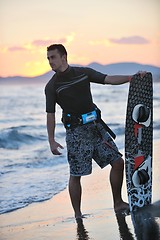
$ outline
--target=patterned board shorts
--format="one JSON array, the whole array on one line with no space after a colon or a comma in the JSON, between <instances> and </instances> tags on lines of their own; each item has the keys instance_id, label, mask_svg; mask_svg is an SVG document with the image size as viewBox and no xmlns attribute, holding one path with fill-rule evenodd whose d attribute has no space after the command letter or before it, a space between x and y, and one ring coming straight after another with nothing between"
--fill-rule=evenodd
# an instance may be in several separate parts
<instances>
[{"instance_id":1,"label":"patterned board shorts","mask_svg":"<svg viewBox=\"0 0 160 240\"><path fill-rule=\"evenodd\" d=\"M103 127L100 123L99 123L95 125L94 123L90 123L85 125L79 126L73 129L67 129L66 132L66 139L68 155L68 160L70 168L70 175L75 176L80 176L87 175L91 174L92 170L92 159L94 159L97 164L102 168L103 168L109 164L112 164L113 161L117 160L122 156L118 151L118 149L116 145L110 136ZM112 148L103 142L106 141L112 146ZM112 149L114 148L115 150Z\"/></svg>"}]
</instances>

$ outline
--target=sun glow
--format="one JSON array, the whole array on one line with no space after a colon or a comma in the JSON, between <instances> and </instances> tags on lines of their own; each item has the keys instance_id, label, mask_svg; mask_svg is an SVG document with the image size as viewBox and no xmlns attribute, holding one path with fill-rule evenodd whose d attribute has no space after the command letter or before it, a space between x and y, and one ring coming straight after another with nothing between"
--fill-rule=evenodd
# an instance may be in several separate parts
<instances>
[{"instance_id":1,"label":"sun glow","mask_svg":"<svg viewBox=\"0 0 160 240\"><path fill-rule=\"evenodd\" d=\"M47 61L47 60L45 61L34 61L26 62L25 67L25 76L27 76L32 77L41 75L49 71L50 70L51 70L49 65Z\"/></svg>"}]
</instances>

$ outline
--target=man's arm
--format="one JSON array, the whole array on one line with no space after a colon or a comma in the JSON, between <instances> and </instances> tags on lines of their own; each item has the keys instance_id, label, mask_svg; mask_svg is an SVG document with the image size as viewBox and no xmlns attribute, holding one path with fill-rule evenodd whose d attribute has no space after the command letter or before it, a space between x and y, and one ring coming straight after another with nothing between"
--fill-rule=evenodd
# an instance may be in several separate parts
<instances>
[{"instance_id":1,"label":"man's arm","mask_svg":"<svg viewBox=\"0 0 160 240\"><path fill-rule=\"evenodd\" d=\"M105 78L104 82L105 84L118 85L126 83L131 81L133 76L134 75L127 75L129 76L125 75L115 75L109 76L108 74ZM147 72L145 71L139 71L135 74L140 74L141 78L143 78Z\"/></svg>"},{"instance_id":2,"label":"man's arm","mask_svg":"<svg viewBox=\"0 0 160 240\"><path fill-rule=\"evenodd\" d=\"M48 139L50 146L50 148L53 154L56 155L58 155L62 154L58 151L58 148L64 149L63 148L60 144L55 141L55 125L56 127L55 118L55 113L47 113L47 125Z\"/></svg>"},{"instance_id":3,"label":"man's arm","mask_svg":"<svg viewBox=\"0 0 160 240\"><path fill-rule=\"evenodd\" d=\"M123 84L129 82L130 82L130 81L132 77L133 76L119 75L115 75L111 76L107 75L105 78L104 82L105 84L118 85Z\"/></svg>"}]
</instances>

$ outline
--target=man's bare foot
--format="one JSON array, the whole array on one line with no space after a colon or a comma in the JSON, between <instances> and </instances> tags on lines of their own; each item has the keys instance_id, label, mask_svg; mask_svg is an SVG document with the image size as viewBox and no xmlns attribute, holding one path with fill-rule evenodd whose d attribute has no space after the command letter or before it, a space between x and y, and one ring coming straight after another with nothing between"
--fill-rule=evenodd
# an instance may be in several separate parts
<instances>
[{"instance_id":1,"label":"man's bare foot","mask_svg":"<svg viewBox=\"0 0 160 240\"><path fill-rule=\"evenodd\" d=\"M77 224L82 224L83 222L83 218L85 218L85 216L81 214L82 215L75 216L75 221L76 219Z\"/></svg>"},{"instance_id":2,"label":"man's bare foot","mask_svg":"<svg viewBox=\"0 0 160 240\"><path fill-rule=\"evenodd\" d=\"M79 215L74 217L76 218L74 219L82 219L83 217L83 215Z\"/></svg>"},{"instance_id":3,"label":"man's bare foot","mask_svg":"<svg viewBox=\"0 0 160 240\"><path fill-rule=\"evenodd\" d=\"M83 214L81 212L77 212L76 214L75 212L75 219L77 220L78 219L82 219L83 218Z\"/></svg>"},{"instance_id":4,"label":"man's bare foot","mask_svg":"<svg viewBox=\"0 0 160 240\"><path fill-rule=\"evenodd\" d=\"M124 210L128 210L129 212L129 204L123 201L119 202L114 205L114 208L115 212L119 212Z\"/></svg>"},{"instance_id":5,"label":"man's bare foot","mask_svg":"<svg viewBox=\"0 0 160 240\"><path fill-rule=\"evenodd\" d=\"M76 221L83 220L85 218L87 218L91 215L89 214L83 214L75 216Z\"/></svg>"}]
</instances>

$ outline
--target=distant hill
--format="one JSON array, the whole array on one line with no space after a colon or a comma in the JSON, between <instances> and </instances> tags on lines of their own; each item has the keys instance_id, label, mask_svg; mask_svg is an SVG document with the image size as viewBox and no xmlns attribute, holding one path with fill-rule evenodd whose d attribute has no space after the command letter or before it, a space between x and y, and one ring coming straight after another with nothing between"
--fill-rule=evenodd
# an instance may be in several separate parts
<instances>
[{"instance_id":1,"label":"distant hill","mask_svg":"<svg viewBox=\"0 0 160 240\"><path fill-rule=\"evenodd\" d=\"M35 84L33 83L41 83L39 82L45 83L46 81L46 84L48 80L52 78L50 77L52 77L54 73L51 71L48 72L42 75L34 77L24 77L20 76L6 77L0 77L0 84L5 84L3 83L8 84L12 83L16 84L23 83L25 84L28 83L32 84L31 83Z\"/></svg>"},{"instance_id":2,"label":"distant hill","mask_svg":"<svg viewBox=\"0 0 160 240\"><path fill-rule=\"evenodd\" d=\"M112 64L104 65L94 62L86 66L89 67L90 67L96 70L109 75L119 74L130 75L137 73L140 70L147 71L152 73L155 81L160 81L160 67L158 67L150 65L145 65L132 62L116 63ZM19 76L9 77L4 78L0 77L0 84L21 83L37 83L41 82L43 83L47 83L54 73L53 71L50 71L42 75L34 77L23 77ZM79 65L73 65L76 66L81 66Z\"/></svg>"},{"instance_id":3,"label":"distant hill","mask_svg":"<svg viewBox=\"0 0 160 240\"><path fill-rule=\"evenodd\" d=\"M144 71L152 72L153 75L160 75L160 67L158 67L150 65L146 65L135 63L129 62L110 64L106 65L102 65L98 63L95 62L88 65L88 66L104 73L107 73L108 75L113 74L111 75L118 74L128 74L126 75L134 74L141 70Z\"/></svg>"}]
</instances>

